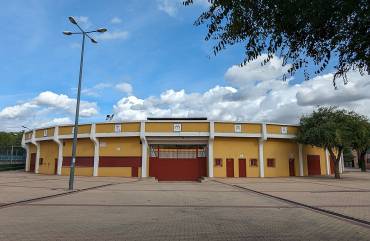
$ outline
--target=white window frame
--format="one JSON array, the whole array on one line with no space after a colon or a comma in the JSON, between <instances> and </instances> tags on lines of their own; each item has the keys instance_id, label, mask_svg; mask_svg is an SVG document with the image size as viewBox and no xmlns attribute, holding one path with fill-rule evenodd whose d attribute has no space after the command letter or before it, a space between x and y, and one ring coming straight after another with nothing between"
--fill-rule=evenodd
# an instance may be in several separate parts
<instances>
[{"instance_id":1,"label":"white window frame","mask_svg":"<svg viewBox=\"0 0 370 241\"><path fill-rule=\"evenodd\" d=\"M182 127L181 123L174 123L173 126L173 131L176 132L181 132L182 128Z\"/></svg>"},{"instance_id":2,"label":"white window frame","mask_svg":"<svg viewBox=\"0 0 370 241\"><path fill-rule=\"evenodd\" d=\"M120 124L115 124L114 127L114 132L117 133L121 133L122 131L122 125Z\"/></svg>"},{"instance_id":3,"label":"white window frame","mask_svg":"<svg viewBox=\"0 0 370 241\"><path fill-rule=\"evenodd\" d=\"M234 124L234 132L237 133L241 133L242 131L242 125L240 124Z\"/></svg>"},{"instance_id":4,"label":"white window frame","mask_svg":"<svg viewBox=\"0 0 370 241\"><path fill-rule=\"evenodd\" d=\"M288 127L286 126L282 126L281 129L281 134L288 134Z\"/></svg>"}]
</instances>

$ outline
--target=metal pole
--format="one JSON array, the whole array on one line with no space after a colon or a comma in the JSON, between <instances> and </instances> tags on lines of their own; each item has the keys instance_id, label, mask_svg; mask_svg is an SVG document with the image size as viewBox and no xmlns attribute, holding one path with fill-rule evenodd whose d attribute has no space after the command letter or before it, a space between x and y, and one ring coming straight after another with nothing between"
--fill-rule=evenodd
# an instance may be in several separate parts
<instances>
[{"instance_id":1,"label":"metal pole","mask_svg":"<svg viewBox=\"0 0 370 241\"><path fill-rule=\"evenodd\" d=\"M72 158L70 166L70 167L69 190L73 190L74 186L74 182L75 164L76 157L77 137L78 129L79 113L80 103L81 85L82 79L83 61L84 51L85 37L85 33L83 32L82 44L81 55L80 63L79 80L78 84L77 101L76 108L75 121L73 137L72 154Z\"/></svg>"},{"instance_id":2,"label":"metal pole","mask_svg":"<svg viewBox=\"0 0 370 241\"><path fill-rule=\"evenodd\" d=\"M10 164L12 164L13 160L13 144L11 147L11 157Z\"/></svg>"}]
</instances>

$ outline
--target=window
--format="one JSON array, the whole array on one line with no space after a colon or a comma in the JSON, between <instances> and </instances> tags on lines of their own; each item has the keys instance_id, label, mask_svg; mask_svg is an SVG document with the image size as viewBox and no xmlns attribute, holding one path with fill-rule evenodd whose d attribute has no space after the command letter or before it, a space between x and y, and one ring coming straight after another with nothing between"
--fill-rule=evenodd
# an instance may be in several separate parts
<instances>
[{"instance_id":1,"label":"window","mask_svg":"<svg viewBox=\"0 0 370 241\"><path fill-rule=\"evenodd\" d=\"M282 127L281 128L281 134L288 134L288 127L284 126Z\"/></svg>"},{"instance_id":2,"label":"window","mask_svg":"<svg viewBox=\"0 0 370 241\"><path fill-rule=\"evenodd\" d=\"M241 131L241 124L236 124L235 123L234 128L235 133L240 133Z\"/></svg>"},{"instance_id":3,"label":"window","mask_svg":"<svg viewBox=\"0 0 370 241\"><path fill-rule=\"evenodd\" d=\"M215 161L215 166L219 166L222 167L222 159L220 158L216 158Z\"/></svg>"},{"instance_id":4,"label":"window","mask_svg":"<svg viewBox=\"0 0 370 241\"><path fill-rule=\"evenodd\" d=\"M367 161L367 163L370 163L370 158L368 158Z\"/></svg>"},{"instance_id":5,"label":"window","mask_svg":"<svg viewBox=\"0 0 370 241\"><path fill-rule=\"evenodd\" d=\"M43 136L46 137L48 136L48 130L46 128L43 132Z\"/></svg>"},{"instance_id":6,"label":"window","mask_svg":"<svg viewBox=\"0 0 370 241\"><path fill-rule=\"evenodd\" d=\"M181 132L181 124L180 123L176 123L174 124L173 125L173 131L176 132Z\"/></svg>"},{"instance_id":7,"label":"window","mask_svg":"<svg viewBox=\"0 0 370 241\"><path fill-rule=\"evenodd\" d=\"M275 167L275 159L269 158L267 160L267 167Z\"/></svg>"},{"instance_id":8,"label":"window","mask_svg":"<svg viewBox=\"0 0 370 241\"><path fill-rule=\"evenodd\" d=\"M114 129L115 133L120 133L121 131L121 124L115 124Z\"/></svg>"},{"instance_id":9,"label":"window","mask_svg":"<svg viewBox=\"0 0 370 241\"><path fill-rule=\"evenodd\" d=\"M257 159L253 158L254 159L250 159L250 164L251 168L253 165L254 167L258 166Z\"/></svg>"},{"instance_id":10,"label":"window","mask_svg":"<svg viewBox=\"0 0 370 241\"><path fill-rule=\"evenodd\" d=\"M39 161L39 165L43 165L43 158L40 158Z\"/></svg>"}]
</instances>

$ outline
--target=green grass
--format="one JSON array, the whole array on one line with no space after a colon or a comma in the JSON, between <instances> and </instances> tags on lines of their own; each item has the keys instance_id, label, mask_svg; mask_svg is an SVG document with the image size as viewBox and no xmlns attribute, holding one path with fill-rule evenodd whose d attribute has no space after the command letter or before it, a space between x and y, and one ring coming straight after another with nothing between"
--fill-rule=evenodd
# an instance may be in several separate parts
<instances>
[{"instance_id":1,"label":"green grass","mask_svg":"<svg viewBox=\"0 0 370 241\"><path fill-rule=\"evenodd\" d=\"M25 164L6 164L4 165L0 165L0 171L16 170L23 169L25 168Z\"/></svg>"}]
</instances>

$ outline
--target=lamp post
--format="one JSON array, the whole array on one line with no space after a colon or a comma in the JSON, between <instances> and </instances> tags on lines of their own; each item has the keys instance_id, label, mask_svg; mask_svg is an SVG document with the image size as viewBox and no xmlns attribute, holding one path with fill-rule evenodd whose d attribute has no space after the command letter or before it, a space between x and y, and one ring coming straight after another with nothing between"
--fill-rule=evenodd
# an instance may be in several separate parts
<instances>
[{"instance_id":1,"label":"lamp post","mask_svg":"<svg viewBox=\"0 0 370 241\"><path fill-rule=\"evenodd\" d=\"M78 130L79 112L80 104L81 86L82 78L83 62L84 52L85 38L88 37L91 41L91 42L96 44L98 42L88 34L97 32L99 33L103 33L107 31L108 30L104 28L100 28L96 30L90 31L86 31L81 28L73 17L69 17L69 21L73 24L77 26L80 31L81 32L76 32L64 31L63 34L68 35L78 34L82 34L82 44L80 62L79 77L77 95L77 100L75 116L75 120L73 136L72 155L72 159L70 165L69 190L73 190L74 184L74 180L75 164L76 156L77 136Z\"/></svg>"}]
</instances>

